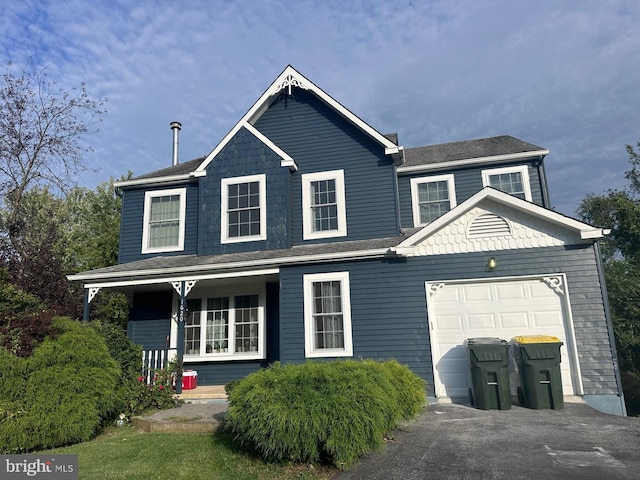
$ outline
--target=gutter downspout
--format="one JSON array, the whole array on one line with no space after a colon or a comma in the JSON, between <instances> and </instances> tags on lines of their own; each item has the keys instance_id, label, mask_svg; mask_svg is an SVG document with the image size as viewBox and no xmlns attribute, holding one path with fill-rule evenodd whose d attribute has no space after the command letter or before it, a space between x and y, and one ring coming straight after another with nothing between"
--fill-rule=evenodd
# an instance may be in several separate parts
<instances>
[{"instance_id":1,"label":"gutter downspout","mask_svg":"<svg viewBox=\"0 0 640 480\"><path fill-rule=\"evenodd\" d=\"M621 409L624 416L627 416L627 412L624 397L620 372L618 361L615 339L608 295L601 254L599 241L594 242L594 248L596 259L596 264L603 297L603 301L608 334L610 339L610 346L611 348L614 371L620 399L621 403Z\"/></svg>"},{"instance_id":2,"label":"gutter downspout","mask_svg":"<svg viewBox=\"0 0 640 480\"><path fill-rule=\"evenodd\" d=\"M538 175L541 189L543 202L543 206L546 208L551 209L550 201L548 193L548 189L546 177L546 173L543 164L544 156L540 156L538 162L536 162L536 166L538 171Z\"/></svg>"}]
</instances>

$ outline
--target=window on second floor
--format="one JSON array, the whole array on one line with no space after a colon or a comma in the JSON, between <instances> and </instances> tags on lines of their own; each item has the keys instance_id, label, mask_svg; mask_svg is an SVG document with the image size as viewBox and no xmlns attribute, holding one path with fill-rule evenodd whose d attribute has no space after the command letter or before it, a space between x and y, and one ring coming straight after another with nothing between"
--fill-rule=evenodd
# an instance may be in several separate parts
<instances>
[{"instance_id":1,"label":"window on second floor","mask_svg":"<svg viewBox=\"0 0 640 480\"><path fill-rule=\"evenodd\" d=\"M188 314L185 320L185 360L205 360L259 359L264 358L264 316L259 294L250 294L228 295L204 298L187 299L187 308Z\"/></svg>"},{"instance_id":2,"label":"window on second floor","mask_svg":"<svg viewBox=\"0 0 640 480\"><path fill-rule=\"evenodd\" d=\"M184 249L184 237L186 202L186 188L157 191L149 191L145 193L142 253L153 253L175 251L180 251Z\"/></svg>"},{"instance_id":3,"label":"window on second floor","mask_svg":"<svg viewBox=\"0 0 640 480\"><path fill-rule=\"evenodd\" d=\"M456 206L456 197L454 179L454 175L438 175L440 176L423 177L410 179L413 211L413 222L416 227L428 224L432 222Z\"/></svg>"},{"instance_id":4,"label":"window on second floor","mask_svg":"<svg viewBox=\"0 0 640 480\"><path fill-rule=\"evenodd\" d=\"M532 201L528 171L527 166L510 167L491 169L482 171L483 182L483 186L490 186L497 189L528 201Z\"/></svg>"},{"instance_id":5,"label":"window on second floor","mask_svg":"<svg viewBox=\"0 0 640 480\"><path fill-rule=\"evenodd\" d=\"M329 237L347 236L344 174L343 170L321 172L302 175L303 233L304 240Z\"/></svg>"},{"instance_id":6,"label":"window on second floor","mask_svg":"<svg viewBox=\"0 0 640 480\"><path fill-rule=\"evenodd\" d=\"M261 240L266 240L266 175L257 175L223 179L221 183L221 243L230 243Z\"/></svg>"}]
</instances>

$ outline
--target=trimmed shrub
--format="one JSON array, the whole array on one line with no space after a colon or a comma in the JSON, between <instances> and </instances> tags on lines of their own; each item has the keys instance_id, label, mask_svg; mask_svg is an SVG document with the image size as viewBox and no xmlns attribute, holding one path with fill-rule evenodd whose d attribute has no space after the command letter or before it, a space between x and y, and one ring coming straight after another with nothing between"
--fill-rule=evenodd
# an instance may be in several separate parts
<instances>
[{"instance_id":1,"label":"trimmed shrub","mask_svg":"<svg viewBox=\"0 0 640 480\"><path fill-rule=\"evenodd\" d=\"M98 431L104 420L113 416L118 403L116 387L120 378L120 370L117 364L111 357L104 341L91 326L67 319L58 319L53 323L60 333L56 338L48 338L34 350L33 355L13 368L8 382L24 382L23 397L18 401L12 393L6 397L11 412L0 421L0 447L4 453L17 453L56 447L88 440ZM5 399L4 392L0 392L0 399Z\"/></svg>"},{"instance_id":2,"label":"trimmed shrub","mask_svg":"<svg viewBox=\"0 0 640 480\"><path fill-rule=\"evenodd\" d=\"M424 408L426 401L424 381L396 361L378 362L371 360L343 360L331 362L308 362L304 364L283 366L278 362L227 387L229 404L224 425L241 445L253 448L267 461L316 463L320 461L332 464L340 468L347 468L372 449L378 449L384 444L384 436L404 420L409 420Z\"/></svg>"}]
</instances>

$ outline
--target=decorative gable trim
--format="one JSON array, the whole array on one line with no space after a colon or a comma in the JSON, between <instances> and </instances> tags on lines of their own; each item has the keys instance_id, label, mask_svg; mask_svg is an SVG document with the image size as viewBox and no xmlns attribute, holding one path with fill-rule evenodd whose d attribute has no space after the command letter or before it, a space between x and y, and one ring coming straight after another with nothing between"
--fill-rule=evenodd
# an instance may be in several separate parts
<instances>
[{"instance_id":1,"label":"decorative gable trim","mask_svg":"<svg viewBox=\"0 0 640 480\"><path fill-rule=\"evenodd\" d=\"M240 120L213 150L205 158L193 174L197 175L205 170L209 164L240 129L247 124L253 125L267 108L272 97L286 88L290 92L292 87L298 87L312 92L322 100L384 147L386 155L402 156L403 147L398 146L347 109L295 69L289 65L276 79Z\"/></svg>"},{"instance_id":2,"label":"decorative gable trim","mask_svg":"<svg viewBox=\"0 0 640 480\"><path fill-rule=\"evenodd\" d=\"M608 234L610 230L597 228L489 187L484 189L441 217L409 237L392 250L407 255L425 255L459 253L526 248L533 248L584 242L600 238Z\"/></svg>"},{"instance_id":3,"label":"decorative gable trim","mask_svg":"<svg viewBox=\"0 0 640 480\"><path fill-rule=\"evenodd\" d=\"M288 95L292 95L292 87L297 87L306 90L310 89L306 84L306 80L301 80L299 76L298 72L291 71L291 72L287 74L285 78L279 83L274 82L269 92L270 96L272 96L278 93L285 88L288 89ZM288 69L284 71L287 72ZM279 78L283 77L281 75Z\"/></svg>"}]
</instances>

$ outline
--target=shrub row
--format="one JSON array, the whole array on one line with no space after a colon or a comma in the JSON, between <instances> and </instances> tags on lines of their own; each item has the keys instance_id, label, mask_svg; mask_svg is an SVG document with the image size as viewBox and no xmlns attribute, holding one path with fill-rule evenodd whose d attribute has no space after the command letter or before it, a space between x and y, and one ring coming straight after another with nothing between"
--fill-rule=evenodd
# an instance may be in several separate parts
<instances>
[{"instance_id":1,"label":"shrub row","mask_svg":"<svg viewBox=\"0 0 640 480\"><path fill-rule=\"evenodd\" d=\"M153 409L171 408L178 404L172 388L169 372L160 376L154 385L148 385L139 377L141 368L141 350L128 339L122 329L112 324L87 324L60 318L53 322L51 331L57 332L40 342L26 359L20 353L0 347L0 453L20 453L66 445L85 441L93 437L105 423L113 421L119 413L129 417Z\"/></svg>"},{"instance_id":2,"label":"shrub row","mask_svg":"<svg viewBox=\"0 0 640 480\"><path fill-rule=\"evenodd\" d=\"M426 406L425 382L406 367L393 360L384 362L369 360L346 360L330 362L308 362L304 364L282 366L279 362L227 386L229 404L224 425L241 445L253 448L267 461L312 463L325 462L341 468L348 468L364 454L383 445L384 437L402 421L411 419Z\"/></svg>"},{"instance_id":3,"label":"shrub row","mask_svg":"<svg viewBox=\"0 0 640 480\"><path fill-rule=\"evenodd\" d=\"M94 435L105 419L114 415L118 402L116 389L120 376L120 369L116 361L111 358L104 341L91 327L68 319L57 319L53 324L59 333L56 338L47 338L35 349L29 358L21 358L5 350L0 351L0 374L3 387L0 417L0 448L5 453L17 453L49 448L88 440Z\"/></svg>"}]
</instances>

